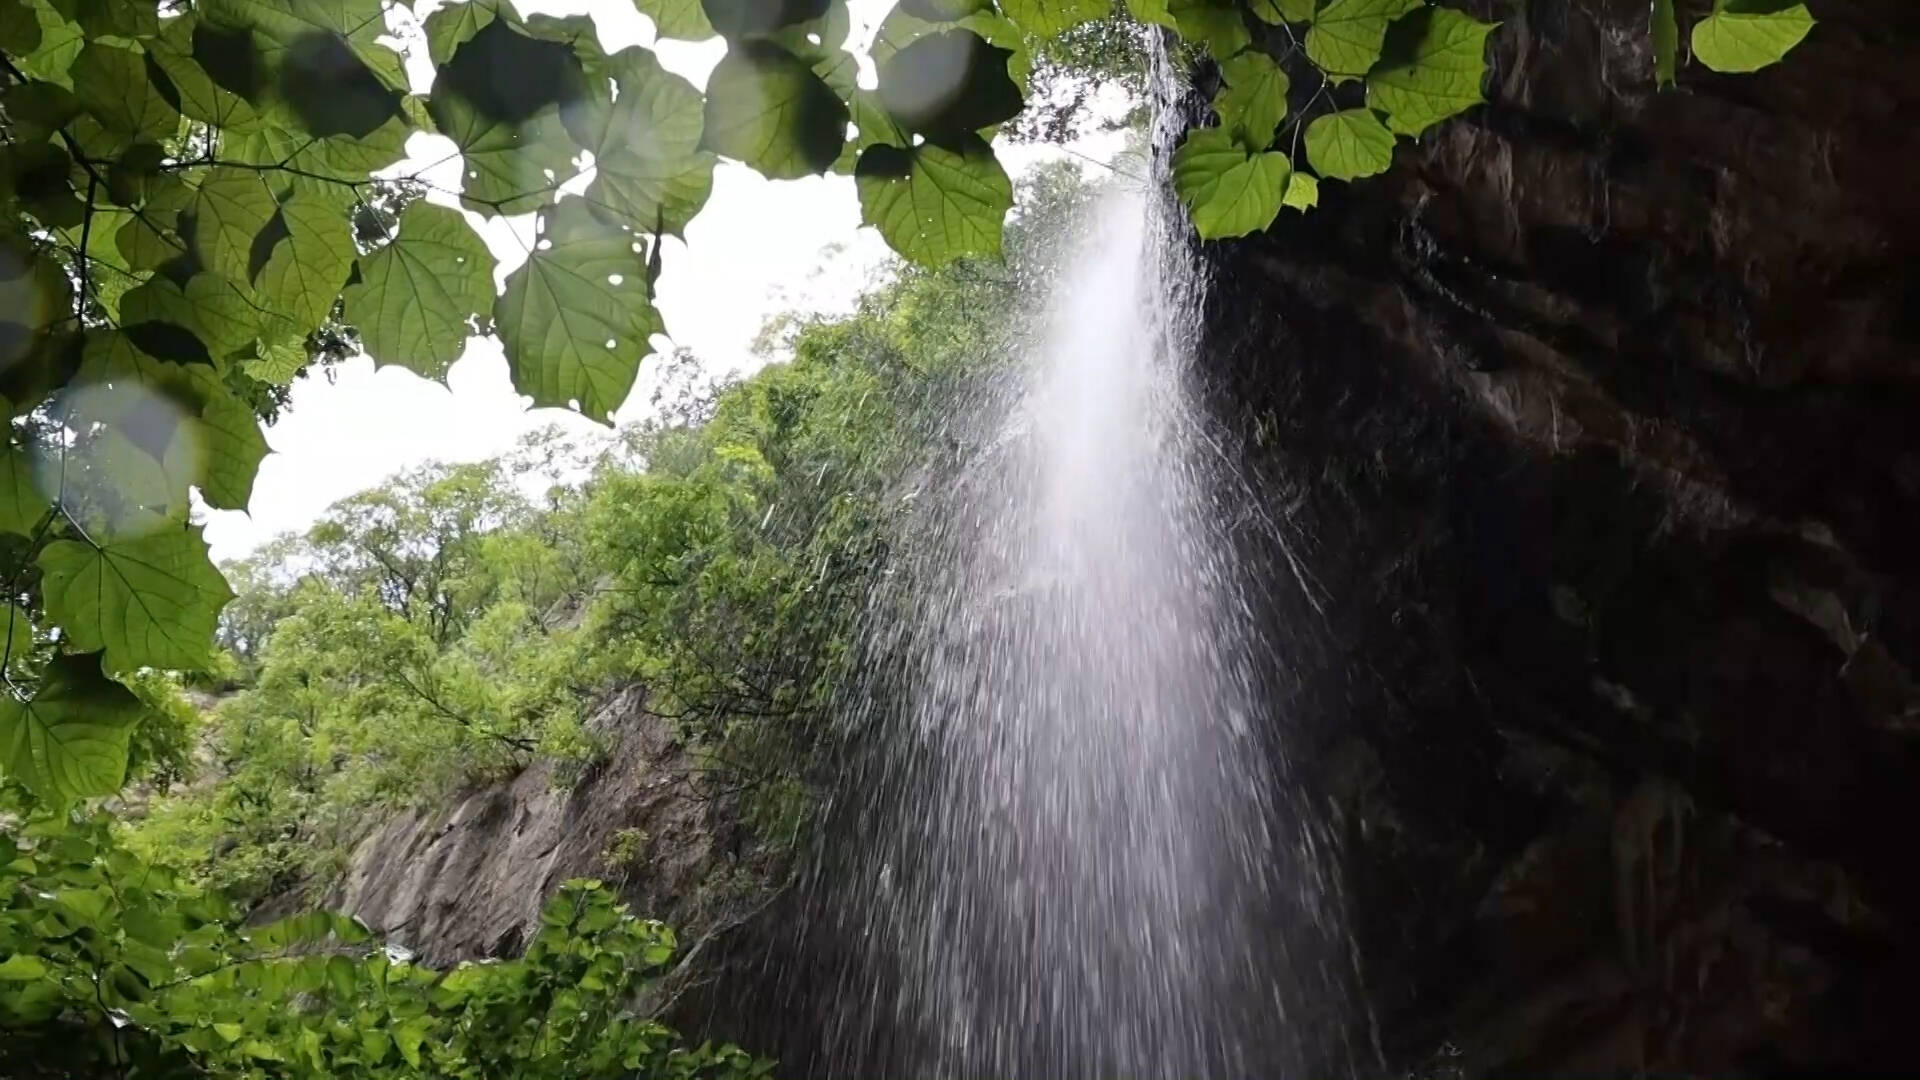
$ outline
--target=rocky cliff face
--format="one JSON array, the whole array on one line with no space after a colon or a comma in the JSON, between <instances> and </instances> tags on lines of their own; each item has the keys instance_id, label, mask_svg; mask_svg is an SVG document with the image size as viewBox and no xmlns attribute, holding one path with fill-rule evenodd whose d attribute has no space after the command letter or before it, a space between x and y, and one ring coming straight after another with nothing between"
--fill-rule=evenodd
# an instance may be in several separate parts
<instances>
[{"instance_id":1,"label":"rocky cliff face","mask_svg":"<svg viewBox=\"0 0 1920 1080\"><path fill-rule=\"evenodd\" d=\"M697 764L660 721L644 712L643 690L635 685L610 696L587 725L607 742L607 755L579 777L556 778L554 763L539 761L505 782L475 788L450 804L424 807L394 816L358 846L345 880L323 900L325 906L353 914L387 939L436 966L489 957L519 956L546 900L566 879L592 876L616 885L637 913L668 922L680 932L684 957L707 934L730 925L763 897L754 860L742 850L743 835L732 814L705 788Z\"/></svg>"},{"instance_id":2,"label":"rocky cliff face","mask_svg":"<svg viewBox=\"0 0 1920 1080\"><path fill-rule=\"evenodd\" d=\"M1905 0L1824 0L1812 37L1779 68L1736 78L1687 67L1677 90L1654 94L1645 0L1481 0L1476 15L1498 19L1488 105L1401 151L1392 174L1352 186L1323 185L1323 208L1246 242L1216 247L1204 364L1217 410L1241 439L1267 512L1244 533L1265 562L1271 635L1284 646L1275 682L1293 764L1333 805L1364 988L1386 1064L1438 1075L1867 1075L1911 1068L1920 869L1907 838L1920 806L1920 125L1920 8Z\"/></svg>"}]
</instances>

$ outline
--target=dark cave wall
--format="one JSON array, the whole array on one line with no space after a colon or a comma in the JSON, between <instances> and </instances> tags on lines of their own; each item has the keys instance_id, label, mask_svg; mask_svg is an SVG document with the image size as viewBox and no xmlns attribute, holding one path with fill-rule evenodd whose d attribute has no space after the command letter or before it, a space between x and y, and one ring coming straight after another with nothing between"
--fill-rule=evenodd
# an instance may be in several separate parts
<instances>
[{"instance_id":1,"label":"dark cave wall","mask_svg":"<svg viewBox=\"0 0 1920 1080\"><path fill-rule=\"evenodd\" d=\"M1920 155L1920 7L1905 0L1816 1L1817 29L1781 66L1748 77L1687 67L1677 90L1654 94L1644 0L1506 3L1469 3L1504 24L1493 41L1487 105L1400 150L1392 173L1354 185L1323 184L1323 207L1250 240L1206 249L1213 277L1201 371L1215 408L1238 438L1265 512L1246 522L1244 540L1265 570L1269 632L1288 658L1272 678L1293 770L1331 800L1365 996L1389 1067L1504 1075L1866 1075L1908 1070L1920 874L1906 831L1920 820L1920 693Z\"/></svg>"}]
</instances>

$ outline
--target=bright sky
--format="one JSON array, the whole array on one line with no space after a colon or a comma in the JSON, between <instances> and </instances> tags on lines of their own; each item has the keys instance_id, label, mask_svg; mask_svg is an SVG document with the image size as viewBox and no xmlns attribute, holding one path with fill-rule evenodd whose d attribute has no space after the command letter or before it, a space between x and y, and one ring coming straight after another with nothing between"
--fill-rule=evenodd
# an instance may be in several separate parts
<instances>
[{"instance_id":1,"label":"bright sky","mask_svg":"<svg viewBox=\"0 0 1920 1080\"><path fill-rule=\"evenodd\" d=\"M502 454L528 431L555 423L583 433L599 427L566 410L533 409L513 390L497 340L473 340L443 386L391 365L376 372L370 359L360 357L336 366L332 379L304 378L294 385L291 408L266 433L272 452L261 466L248 511L202 511L215 560L237 558L280 532L303 529L335 502L427 460L474 461ZM686 230L686 243L667 240L656 300L673 345L690 348L710 376L748 372L762 362L749 347L768 317L786 311L845 312L890 257L878 233L861 227L853 180L833 175L794 181L768 181L742 164L724 162L715 170L712 197ZM523 10L592 16L607 49L655 44L651 26L629 0L546 0L522 5ZM721 41L694 44L668 41L656 46L662 64L700 86L724 51ZM525 257L514 230L531 239L531 217L489 222L470 214L500 261L501 279ZM851 0L853 48L862 54L892 0ZM1001 160L1015 176L1063 152L1052 148L1001 145ZM410 171L447 157L453 145L440 136L418 135L410 145ZM648 407L652 363L643 363L639 382L616 421L638 420ZM1120 149L1121 135L1081 139L1074 150L1107 161ZM446 162L435 182L451 189L459 180L458 158ZM431 69L414 72L417 85L426 85ZM421 2L415 9L423 19L431 7Z\"/></svg>"}]
</instances>

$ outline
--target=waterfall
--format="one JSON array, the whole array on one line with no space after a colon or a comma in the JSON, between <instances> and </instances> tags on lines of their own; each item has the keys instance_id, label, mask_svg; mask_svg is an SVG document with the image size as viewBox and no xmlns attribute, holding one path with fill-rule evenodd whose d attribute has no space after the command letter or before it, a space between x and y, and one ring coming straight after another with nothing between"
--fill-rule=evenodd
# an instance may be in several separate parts
<instances>
[{"instance_id":1,"label":"waterfall","mask_svg":"<svg viewBox=\"0 0 1920 1080\"><path fill-rule=\"evenodd\" d=\"M894 673L870 688L866 729L874 742L837 797L855 806L830 888L850 957L837 990L828 1073L854 1078L1199 1078L1327 1075L1322 1016L1338 1009L1342 936L1329 918L1324 879L1274 747L1259 666L1285 663L1256 636L1221 502L1244 498L1194 401L1192 350L1204 285L1178 213L1159 189L1104 194L1054 283L1042 330L1016 374L947 413L983 426L954 438L958 458L921 492L892 605L874 620L875 652Z\"/></svg>"}]
</instances>

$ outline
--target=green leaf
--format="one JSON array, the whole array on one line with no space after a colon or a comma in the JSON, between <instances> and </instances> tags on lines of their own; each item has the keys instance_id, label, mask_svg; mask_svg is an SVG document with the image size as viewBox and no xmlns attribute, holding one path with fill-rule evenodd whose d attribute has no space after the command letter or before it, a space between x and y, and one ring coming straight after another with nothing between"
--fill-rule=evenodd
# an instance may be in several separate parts
<instances>
[{"instance_id":1,"label":"green leaf","mask_svg":"<svg viewBox=\"0 0 1920 1080\"><path fill-rule=\"evenodd\" d=\"M71 314L71 285L63 267L51 258L23 244L0 238L0 373L25 359L48 328ZM22 400L21 406L33 404Z\"/></svg>"},{"instance_id":2,"label":"green leaf","mask_svg":"<svg viewBox=\"0 0 1920 1080\"><path fill-rule=\"evenodd\" d=\"M530 212L551 202L560 183L575 174L571 161L577 151L561 121L558 105L546 105L522 121L493 118L458 94L436 93L429 99L428 110L436 127L456 144L463 154L462 206L479 213L515 215Z\"/></svg>"},{"instance_id":3,"label":"green leaf","mask_svg":"<svg viewBox=\"0 0 1920 1080\"><path fill-rule=\"evenodd\" d=\"M1304 139L1308 161L1321 177L1348 181L1385 172L1391 165L1395 137L1369 109L1345 110L1322 116L1308 126Z\"/></svg>"},{"instance_id":4,"label":"green leaf","mask_svg":"<svg viewBox=\"0 0 1920 1080\"><path fill-rule=\"evenodd\" d=\"M704 12L714 30L731 41L768 36L785 27L795 26L825 16L831 7L829 0L702 0Z\"/></svg>"},{"instance_id":5,"label":"green leaf","mask_svg":"<svg viewBox=\"0 0 1920 1080\"><path fill-rule=\"evenodd\" d=\"M1678 29L1673 0L1652 0L1650 16L1650 35L1654 51L1657 88L1666 88L1675 84L1678 47Z\"/></svg>"},{"instance_id":6,"label":"green leaf","mask_svg":"<svg viewBox=\"0 0 1920 1080\"><path fill-rule=\"evenodd\" d=\"M269 345L257 343L254 355L241 361L241 366L247 375L262 382L277 386L288 386L305 367L309 359L301 343L281 342ZM365 341L365 330L362 326L362 337Z\"/></svg>"},{"instance_id":7,"label":"green leaf","mask_svg":"<svg viewBox=\"0 0 1920 1080\"><path fill-rule=\"evenodd\" d=\"M915 147L903 148L882 144L871 146L861 154L855 173L864 222L877 228L893 250L922 265L937 266L967 255L994 255L1000 253L1002 224L1012 205L1012 183L983 138L970 133L941 143L930 139Z\"/></svg>"},{"instance_id":8,"label":"green leaf","mask_svg":"<svg viewBox=\"0 0 1920 1080\"><path fill-rule=\"evenodd\" d=\"M178 130L181 118L149 75L146 57L140 52L95 41L86 45L71 67L77 99L107 132L119 137L121 145L137 142L156 142L171 138Z\"/></svg>"},{"instance_id":9,"label":"green leaf","mask_svg":"<svg viewBox=\"0 0 1920 1080\"><path fill-rule=\"evenodd\" d=\"M469 41L496 18L495 4L490 0L466 0L462 2L447 3L433 10L424 21L422 28L427 41L430 59L436 67L447 63L459 47Z\"/></svg>"},{"instance_id":10,"label":"green leaf","mask_svg":"<svg viewBox=\"0 0 1920 1080\"><path fill-rule=\"evenodd\" d=\"M551 108L571 108L585 100L589 89L579 49L597 52L598 46L589 35L583 43L544 39L531 27L517 27L506 18L497 18L482 26L471 38L456 48L451 58L437 69L432 99L455 98L488 121L523 125Z\"/></svg>"},{"instance_id":11,"label":"green leaf","mask_svg":"<svg viewBox=\"0 0 1920 1080\"><path fill-rule=\"evenodd\" d=\"M253 409L230 390L219 370L204 364L178 364L152 359L132 347L129 334L107 330L89 332L79 378L86 384L122 391L109 400L121 401L124 410L140 410L140 415L128 416L125 411L96 417L110 427L146 432L146 440L182 444L183 459L162 463L169 473L167 483L196 483L208 504L221 509L246 509L258 467L268 450ZM166 434L167 418L144 407L158 397L172 403L180 430L169 439ZM160 455L163 459L177 457L171 452Z\"/></svg>"},{"instance_id":12,"label":"green leaf","mask_svg":"<svg viewBox=\"0 0 1920 1080\"><path fill-rule=\"evenodd\" d=\"M1483 23L1452 8L1426 7L1396 22L1389 32L1382 62L1367 75L1368 105L1387 114L1394 131L1412 136L1483 101L1481 85L1485 74L1485 41L1496 24Z\"/></svg>"},{"instance_id":13,"label":"green leaf","mask_svg":"<svg viewBox=\"0 0 1920 1080\"><path fill-rule=\"evenodd\" d=\"M1310 174L1299 170L1294 170L1289 175L1285 194L1283 198L1283 206L1297 209L1303 212L1318 205L1319 185L1317 178Z\"/></svg>"},{"instance_id":14,"label":"green leaf","mask_svg":"<svg viewBox=\"0 0 1920 1080\"><path fill-rule=\"evenodd\" d=\"M275 246L254 282L264 303L293 315L303 328L316 328L326 321L350 273L357 254L346 217L337 208L308 195L296 195L281 203L279 212L287 233Z\"/></svg>"},{"instance_id":15,"label":"green leaf","mask_svg":"<svg viewBox=\"0 0 1920 1080\"><path fill-rule=\"evenodd\" d=\"M67 13L93 38L112 37L135 39L152 37L160 31L160 25L156 4L145 0L65 0Z\"/></svg>"},{"instance_id":16,"label":"green leaf","mask_svg":"<svg viewBox=\"0 0 1920 1080\"><path fill-rule=\"evenodd\" d=\"M1001 0L1001 11L1022 29L1042 38L1051 38L1085 23L1105 17L1111 8L1108 0Z\"/></svg>"},{"instance_id":17,"label":"green leaf","mask_svg":"<svg viewBox=\"0 0 1920 1080\"><path fill-rule=\"evenodd\" d=\"M104 668L113 673L133 672L142 667L195 671L207 662L219 612L233 594L209 558L199 527L185 529L164 525L152 532L132 538L108 539L102 547L71 539L51 543L39 556L46 612L75 648L104 651Z\"/></svg>"},{"instance_id":18,"label":"green leaf","mask_svg":"<svg viewBox=\"0 0 1920 1080\"><path fill-rule=\"evenodd\" d=\"M991 0L901 0L897 8L920 19L936 23L953 22L974 14L993 11ZM1084 3L1088 0L1069 0L1070 5ZM1026 0L1028 4L1038 0Z\"/></svg>"},{"instance_id":19,"label":"green leaf","mask_svg":"<svg viewBox=\"0 0 1920 1080\"><path fill-rule=\"evenodd\" d=\"M1263 230L1278 216L1291 167L1283 152L1248 153L1226 129L1212 128L1192 131L1173 158L1173 181L1175 190L1189 210L1197 232L1204 240L1242 236Z\"/></svg>"},{"instance_id":20,"label":"green leaf","mask_svg":"<svg viewBox=\"0 0 1920 1080\"><path fill-rule=\"evenodd\" d=\"M1130 17L1145 25L1155 25L1177 30L1177 24L1168 7L1167 0L1125 0L1125 7Z\"/></svg>"},{"instance_id":21,"label":"green leaf","mask_svg":"<svg viewBox=\"0 0 1920 1080\"><path fill-rule=\"evenodd\" d=\"M921 36L879 63L879 98L890 115L907 131L956 136L997 125L1019 114L1023 104L1020 91L1007 71L1012 51L991 45L970 30L948 30Z\"/></svg>"},{"instance_id":22,"label":"green leaf","mask_svg":"<svg viewBox=\"0 0 1920 1080\"><path fill-rule=\"evenodd\" d=\"M221 167L212 169L200 184L193 208L196 223L194 241L196 253L207 268L234 280L245 281L249 276L251 251L255 239L276 213L277 207L273 195L259 174L249 169Z\"/></svg>"},{"instance_id":23,"label":"green leaf","mask_svg":"<svg viewBox=\"0 0 1920 1080\"><path fill-rule=\"evenodd\" d=\"M51 498L39 489L33 464L23 450L10 445L0 448L0 532L30 536L51 505Z\"/></svg>"},{"instance_id":24,"label":"green leaf","mask_svg":"<svg viewBox=\"0 0 1920 1080\"><path fill-rule=\"evenodd\" d=\"M38 23L40 40L37 48L27 53L17 55L14 61L27 75L70 89L74 87L70 69L87 42L85 32L77 23L65 19L47 0L29 0L28 4Z\"/></svg>"},{"instance_id":25,"label":"green leaf","mask_svg":"<svg viewBox=\"0 0 1920 1080\"><path fill-rule=\"evenodd\" d=\"M1213 105L1225 128L1243 132L1254 146L1265 147L1271 144L1275 129L1287 113L1290 84L1287 75L1270 57L1260 52L1250 51L1221 62L1221 73L1227 84L1215 98Z\"/></svg>"},{"instance_id":26,"label":"green leaf","mask_svg":"<svg viewBox=\"0 0 1920 1080\"><path fill-rule=\"evenodd\" d=\"M345 319L359 328L366 349L378 363L398 363L429 379L443 379L450 365L460 355L469 336L482 330L495 298L493 275L495 260L479 237L457 211L418 201L407 208L399 220L397 238L360 261L359 280L345 291Z\"/></svg>"},{"instance_id":27,"label":"green leaf","mask_svg":"<svg viewBox=\"0 0 1920 1080\"><path fill-rule=\"evenodd\" d=\"M51 83L34 81L9 85L0 92L0 109L4 109L15 141L45 141L74 119L81 110L81 104L71 91Z\"/></svg>"},{"instance_id":28,"label":"green leaf","mask_svg":"<svg viewBox=\"0 0 1920 1080\"><path fill-rule=\"evenodd\" d=\"M41 41L41 28L33 9L21 0L0 0L0 49L15 56L25 56L37 49Z\"/></svg>"},{"instance_id":29,"label":"green leaf","mask_svg":"<svg viewBox=\"0 0 1920 1080\"><path fill-rule=\"evenodd\" d=\"M359 63L389 90L404 91L408 85L400 58L379 40L388 34L381 0L202 0L197 9L202 21L213 26L253 31L267 68L278 70L294 58L289 55L304 43L310 47L322 39L341 40Z\"/></svg>"},{"instance_id":30,"label":"green leaf","mask_svg":"<svg viewBox=\"0 0 1920 1080\"><path fill-rule=\"evenodd\" d=\"M1712 70L1725 73L1746 73L1756 71L1779 61L1805 38L1816 23L1806 4L1774 0L1716 0L1714 11L1695 25L1691 37L1693 54Z\"/></svg>"},{"instance_id":31,"label":"green leaf","mask_svg":"<svg viewBox=\"0 0 1920 1080\"><path fill-rule=\"evenodd\" d=\"M1178 33L1189 41L1205 45L1216 58L1231 57L1249 45L1251 39L1238 6L1221 0L1168 0L1167 9Z\"/></svg>"},{"instance_id":32,"label":"green leaf","mask_svg":"<svg viewBox=\"0 0 1920 1080\"><path fill-rule=\"evenodd\" d=\"M1392 21L1423 6L1423 0L1333 0L1314 15L1305 43L1309 59L1336 82L1362 77L1380 57L1388 25Z\"/></svg>"},{"instance_id":33,"label":"green leaf","mask_svg":"<svg viewBox=\"0 0 1920 1080\"><path fill-rule=\"evenodd\" d=\"M597 220L581 199L566 199L541 215L541 238L527 262L510 276L495 308L495 320L516 389L533 397L535 406L577 407L582 414L605 423L629 394L642 357L650 351L649 336L662 329L647 294L647 268L638 237Z\"/></svg>"},{"instance_id":34,"label":"green leaf","mask_svg":"<svg viewBox=\"0 0 1920 1080\"><path fill-rule=\"evenodd\" d=\"M46 976L49 970L44 962L40 958L22 953L17 953L0 962L0 982L20 982L36 980ZM0 710L8 709L9 703L0 702Z\"/></svg>"},{"instance_id":35,"label":"green leaf","mask_svg":"<svg viewBox=\"0 0 1920 1080\"><path fill-rule=\"evenodd\" d=\"M837 159L844 144L849 115L847 106L807 64L779 45L764 41L734 42L708 77L702 147L744 162L771 179L786 179L825 172Z\"/></svg>"},{"instance_id":36,"label":"green leaf","mask_svg":"<svg viewBox=\"0 0 1920 1080\"><path fill-rule=\"evenodd\" d=\"M619 153L596 159L596 176L584 194L597 208L626 219L637 228L683 237L687 224L698 214L710 196L716 159L712 153L704 151L676 161Z\"/></svg>"},{"instance_id":37,"label":"green leaf","mask_svg":"<svg viewBox=\"0 0 1920 1080\"><path fill-rule=\"evenodd\" d=\"M699 0L636 0L636 7L654 23L658 35L663 38L692 41L702 41L714 37L716 33Z\"/></svg>"},{"instance_id":38,"label":"green leaf","mask_svg":"<svg viewBox=\"0 0 1920 1080\"><path fill-rule=\"evenodd\" d=\"M595 97L568 122L575 138L595 155L595 179L585 195L599 210L622 217L636 230L680 235L711 193L713 154L699 149L703 123L703 100L699 91L684 79L663 69L650 51L630 47L611 56L607 65L618 91L617 98Z\"/></svg>"},{"instance_id":39,"label":"green leaf","mask_svg":"<svg viewBox=\"0 0 1920 1080\"><path fill-rule=\"evenodd\" d=\"M1315 13L1315 0L1252 0L1251 7L1256 17L1269 24L1294 23L1306 22L1312 19Z\"/></svg>"},{"instance_id":40,"label":"green leaf","mask_svg":"<svg viewBox=\"0 0 1920 1080\"><path fill-rule=\"evenodd\" d=\"M116 792L124 780L130 730L144 714L144 705L125 687L102 676L97 654L57 656L48 664L31 699L22 702L10 693L0 693L0 768L51 802L63 804Z\"/></svg>"},{"instance_id":41,"label":"green leaf","mask_svg":"<svg viewBox=\"0 0 1920 1080\"><path fill-rule=\"evenodd\" d=\"M205 363L249 345L261 330L261 314L235 286L220 275L204 272L191 277L184 288L158 275L129 291L121 300L121 321L136 345L164 360L200 360L198 354L159 355L135 329L150 324L169 325L188 332L204 346Z\"/></svg>"},{"instance_id":42,"label":"green leaf","mask_svg":"<svg viewBox=\"0 0 1920 1080\"><path fill-rule=\"evenodd\" d=\"M157 38L147 43L147 53L161 69L174 88L179 110L185 116L229 130L250 129L259 122L258 114L247 100L217 82L195 57L194 34L199 25L195 17L188 15L169 20Z\"/></svg>"}]
</instances>

